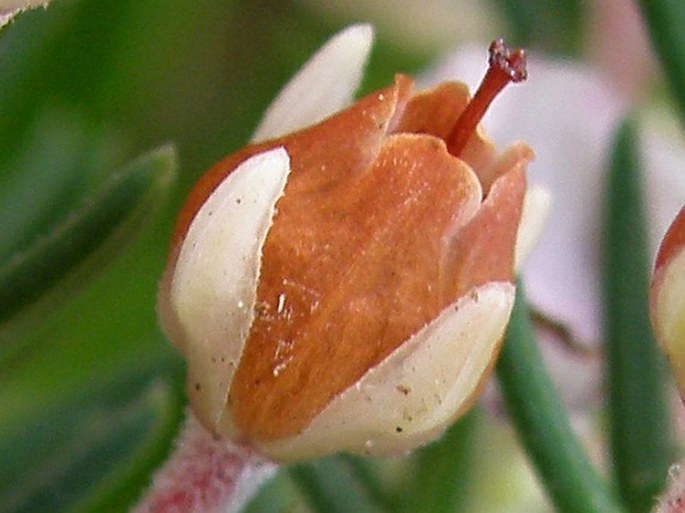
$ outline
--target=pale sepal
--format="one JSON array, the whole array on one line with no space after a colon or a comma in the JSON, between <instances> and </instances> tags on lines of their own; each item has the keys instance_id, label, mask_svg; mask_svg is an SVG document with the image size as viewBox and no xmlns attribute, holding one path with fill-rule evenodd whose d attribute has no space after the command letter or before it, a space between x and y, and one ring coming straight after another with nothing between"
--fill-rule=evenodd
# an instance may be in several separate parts
<instances>
[{"instance_id":1,"label":"pale sepal","mask_svg":"<svg viewBox=\"0 0 685 513\"><path fill-rule=\"evenodd\" d=\"M252 139L253 143L275 138L316 123L332 115L351 103L353 96L363 77L363 71L371 50L374 35L372 26L368 24L357 24L344 29L332 38L312 56L292 79L288 82L268 108Z\"/></svg>"},{"instance_id":2,"label":"pale sepal","mask_svg":"<svg viewBox=\"0 0 685 513\"><path fill-rule=\"evenodd\" d=\"M263 245L272 222L276 203L283 193L290 169L289 157L284 148L279 148L257 155L240 164L215 190L196 215L181 246L170 259L177 265L168 267L160 287L158 311L162 327L169 338L187 358L189 366L188 392L196 414L206 426L216 426L225 410L228 391L253 319Z\"/></svg>"},{"instance_id":3,"label":"pale sepal","mask_svg":"<svg viewBox=\"0 0 685 513\"><path fill-rule=\"evenodd\" d=\"M46 7L50 0L0 0L0 13L3 13L7 11L18 9L26 9L38 7Z\"/></svg>"}]
</instances>

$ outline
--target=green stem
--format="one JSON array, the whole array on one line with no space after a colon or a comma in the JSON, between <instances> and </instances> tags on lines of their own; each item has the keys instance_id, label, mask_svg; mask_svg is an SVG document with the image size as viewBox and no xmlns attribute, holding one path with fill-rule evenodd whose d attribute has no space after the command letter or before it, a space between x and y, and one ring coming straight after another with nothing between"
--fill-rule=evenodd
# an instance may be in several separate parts
<instances>
[{"instance_id":1,"label":"green stem","mask_svg":"<svg viewBox=\"0 0 685 513\"><path fill-rule=\"evenodd\" d=\"M668 466L672 461L669 415L664 386L665 364L654 339L649 321L647 291L649 287L646 226L641 203L641 173L634 126L627 120L620 128L615 140L609 176L606 204L603 251L606 359L610 408L611 438L611 451L615 475L621 498L631 512L642 513L650 511L654 504L654 499L665 487Z\"/></svg>"},{"instance_id":2,"label":"green stem","mask_svg":"<svg viewBox=\"0 0 685 513\"><path fill-rule=\"evenodd\" d=\"M503 348L497 363L496 370L508 411L524 446L550 498L560 513L618 513L622 511L594 468L590 464L584 451L571 429L566 411L545 369L537 346L524 297L523 288L520 283L517 289L517 298Z\"/></svg>"}]
</instances>

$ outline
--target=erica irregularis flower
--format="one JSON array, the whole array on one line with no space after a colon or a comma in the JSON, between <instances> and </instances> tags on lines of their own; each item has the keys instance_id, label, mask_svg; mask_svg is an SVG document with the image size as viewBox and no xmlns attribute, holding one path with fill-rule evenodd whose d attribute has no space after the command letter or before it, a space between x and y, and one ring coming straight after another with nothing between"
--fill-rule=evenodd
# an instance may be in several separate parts
<instances>
[{"instance_id":1,"label":"erica irregularis flower","mask_svg":"<svg viewBox=\"0 0 685 513\"><path fill-rule=\"evenodd\" d=\"M514 301L513 273L516 244L526 188L525 167L533 153L524 143L515 143L499 154L477 127L492 98L509 82L525 78L524 52L507 49L500 40L491 46L489 71L473 99L464 85L450 82L416 93L411 79L398 74L393 85L373 93L319 123L244 148L210 169L192 190L178 220L159 297L159 310L165 331L189 362L188 390L193 411L206 429L220 437L248 444L274 459L291 460L345 450L373 454L396 453L433 439L473 402L493 363Z\"/></svg>"}]
</instances>

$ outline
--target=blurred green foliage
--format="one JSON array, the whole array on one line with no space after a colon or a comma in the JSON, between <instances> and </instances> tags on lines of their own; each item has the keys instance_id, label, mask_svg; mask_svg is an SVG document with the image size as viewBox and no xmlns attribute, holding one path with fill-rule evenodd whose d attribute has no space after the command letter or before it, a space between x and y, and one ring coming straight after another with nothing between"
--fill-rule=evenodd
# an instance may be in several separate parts
<instances>
[{"instance_id":1,"label":"blurred green foliage","mask_svg":"<svg viewBox=\"0 0 685 513\"><path fill-rule=\"evenodd\" d=\"M192 184L209 165L244 144L273 96L300 65L340 24L327 22L296 3L263 0L248 2L224 1L58 0L49 9L26 12L0 33L0 353L0 495L3 511L104 511L117 490L129 490L109 507L120 512L135 498L167 450L185 400L182 393L182 361L163 339L156 325L155 294L176 209ZM366 88L386 83L396 70L416 70L428 56L392 54L380 43ZM168 142L175 146L180 172L167 149L118 173L128 159ZM103 427L100 418L111 418L114 423Z\"/></svg>"},{"instance_id":2,"label":"blurred green foliage","mask_svg":"<svg viewBox=\"0 0 685 513\"><path fill-rule=\"evenodd\" d=\"M607 182L605 214L606 222L603 234L604 315L608 389L612 435L611 444L613 467L621 498L629 511L637 513L651 511L654 497L663 492L674 449L670 431L670 418L666 397L665 360L656 343L649 321L649 306L646 291L649 286L647 246L647 225L643 200L643 168L638 148L638 138L634 120L628 119L617 129Z\"/></svg>"},{"instance_id":3,"label":"blurred green foliage","mask_svg":"<svg viewBox=\"0 0 685 513\"><path fill-rule=\"evenodd\" d=\"M654 49L662 64L662 69L671 88L671 92L680 111L681 121L685 121L685 33L682 29L685 23L685 4L679 0L640 0L638 3L649 31Z\"/></svg>"}]
</instances>

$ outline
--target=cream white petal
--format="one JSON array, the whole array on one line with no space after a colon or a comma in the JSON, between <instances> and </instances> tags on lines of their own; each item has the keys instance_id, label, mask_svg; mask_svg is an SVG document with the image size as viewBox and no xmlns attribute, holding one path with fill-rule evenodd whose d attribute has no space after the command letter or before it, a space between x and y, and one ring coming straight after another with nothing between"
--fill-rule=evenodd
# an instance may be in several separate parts
<instances>
[{"instance_id":1,"label":"cream white petal","mask_svg":"<svg viewBox=\"0 0 685 513\"><path fill-rule=\"evenodd\" d=\"M514 303L515 288L511 283L492 282L476 289L447 308L434 320L399 347L377 366L369 371L354 385L332 400L301 434L289 439L260 445L260 449L267 455L284 460L296 460L341 451L375 455L398 454L434 439L449 426L458 412L467 405L489 367L499 342L503 336Z\"/></svg>"},{"instance_id":2,"label":"cream white petal","mask_svg":"<svg viewBox=\"0 0 685 513\"><path fill-rule=\"evenodd\" d=\"M662 281L659 285L656 297L655 320L661 336L661 341L664 345L672 364L678 367L685 361L685 249L681 250L665 267ZM676 368L676 376L681 383L684 377L683 368Z\"/></svg>"},{"instance_id":3,"label":"cream white petal","mask_svg":"<svg viewBox=\"0 0 685 513\"><path fill-rule=\"evenodd\" d=\"M267 110L263 119L253 135L252 142L258 142L278 137L323 120L349 104L363 77L364 68L370 53L373 41L373 27L367 24L357 24L346 28L328 41L323 47L319 49L282 90Z\"/></svg>"},{"instance_id":4,"label":"cream white petal","mask_svg":"<svg viewBox=\"0 0 685 513\"><path fill-rule=\"evenodd\" d=\"M515 253L515 269L519 270L535 246L544 227L552 202L552 197L550 192L546 187L538 185L532 185L526 192L524 200L521 218L517 234Z\"/></svg>"},{"instance_id":5,"label":"cream white petal","mask_svg":"<svg viewBox=\"0 0 685 513\"><path fill-rule=\"evenodd\" d=\"M161 322L170 339L184 354L189 364L189 396L195 412L206 426L216 426L221 419L230 385L252 323L263 245L272 222L276 203L283 193L290 168L288 155L282 147L254 156L238 166L207 199L193 220L180 249L175 267L168 272L162 283L158 304Z\"/></svg>"}]
</instances>

